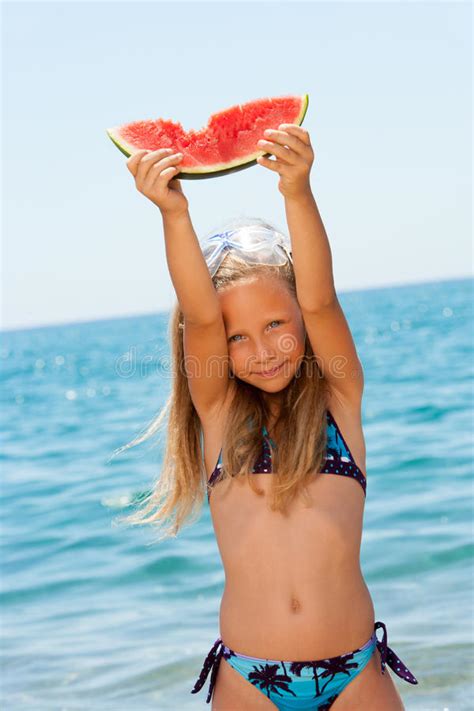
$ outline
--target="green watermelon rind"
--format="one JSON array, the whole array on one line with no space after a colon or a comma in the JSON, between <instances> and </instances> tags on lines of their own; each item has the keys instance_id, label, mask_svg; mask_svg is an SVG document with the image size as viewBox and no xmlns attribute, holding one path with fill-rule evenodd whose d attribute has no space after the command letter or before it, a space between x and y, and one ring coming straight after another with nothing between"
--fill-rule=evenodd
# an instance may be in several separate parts
<instances>
[{"instance_id":1,"label":"green watermelon rind","mask_svg":"<svg viewBox=\"0 0 474 711\"><path fill-rule=\"evenodd\" d=\"M257 158L261 156L269 156L270 154L263 151L257 151L243 158L241 157L232 161L211 166L198 166L181 171L176 176L177 179L186 179L190 180L212 178L230 174L250 167L257 164ZM114 129L107 129L106 131L111 140L117 147L127 158L131 156L134 148L124 141L120 142L114 134ZM301 125L305 117L309 103L309 95L305 93L302 97L302 103L299 116L293 122L294 124Z\"/></svg>"}]
</instances>

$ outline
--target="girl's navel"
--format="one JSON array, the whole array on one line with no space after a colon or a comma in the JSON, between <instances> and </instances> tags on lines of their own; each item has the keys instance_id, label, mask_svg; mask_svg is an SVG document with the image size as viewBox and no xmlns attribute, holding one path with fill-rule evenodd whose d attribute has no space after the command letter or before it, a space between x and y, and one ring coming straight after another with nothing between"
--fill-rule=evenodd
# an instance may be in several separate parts
<instances>
[{"instance_id":1,"label":"girl's navel","mask_svg":"<svg viewBox=\"0 0 474 711\"><path fill-rule=\"evenodd\" d=\"M297 612L300 611L301 607L301 603L300 602L297 598L293 596L291 599L291 608L293 612Z\"/></svg>"}]
</instances>

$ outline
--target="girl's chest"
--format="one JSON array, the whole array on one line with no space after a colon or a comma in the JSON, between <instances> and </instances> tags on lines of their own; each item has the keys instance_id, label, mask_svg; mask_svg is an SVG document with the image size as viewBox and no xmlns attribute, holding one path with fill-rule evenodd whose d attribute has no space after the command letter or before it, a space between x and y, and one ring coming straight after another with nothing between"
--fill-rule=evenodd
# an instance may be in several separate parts
<instances>
[{"instance_id":1,"label":"girl's chest","mask_svg":"<svg viewBox=\"0 0 474 711\"><path fill-rule=\"evenodd\" d=\"M293 571L295 576L301 576L311 560L311 565L323 571L332 566L351 565L359 559L365 497L358 482L331 474L316 473L313 480L308 486L309 504L302 499L295 500L289 507L286 515L269 509L269 492L272 474L253 474L263 495L255 495L245 479L220 482L216 487L210 499L211 515L217 542L226 574L236 576L248 571L249 562L256 572L261 566L267 569L284 566Z\"/></svg>"},{"instance_id":2,"label":"girl's chest","mask_svg":"<svg viewBox=\"0 0 474 711\"><path fill-rule=\"evenodd\" d=\"M366 450L361 419L357 417L351 416L332 405L331 411L339 424L328 431L327 455L331 456L331 447L334 443L334 436L336 432L341 434L340 427L344 433L344 443L361 472L366 476ZM206 475L208 482L215 472L221 453L223 434L223 424L203 425L202 452ZM264 487L271 484L263 483ZM266 482L264 477L261 482Z\"/></svg>"}]
</instances>

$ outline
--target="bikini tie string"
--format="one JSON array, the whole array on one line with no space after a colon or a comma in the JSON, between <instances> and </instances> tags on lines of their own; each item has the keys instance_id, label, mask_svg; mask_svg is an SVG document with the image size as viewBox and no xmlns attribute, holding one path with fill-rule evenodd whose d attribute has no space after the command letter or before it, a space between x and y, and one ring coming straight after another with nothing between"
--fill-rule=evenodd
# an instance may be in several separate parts
<instances>
[{"instance_id":1,"label":"bikini tie string","mask_svg":"<svg viewBox=\"0 0 474 711\"><path fill-rule=\"evenodd\" d=\"M386 627L384 623L380 621L376 621L374 627L374 631L376 640L376 644L381 656L381 668L383 675L385 672L385 667L387 663L393 671L402 679L412 684L418 684L417 680L402 661L388 645L388 637ZM377 628L381 628L383 632L382 640L380 642L377 638L376 633Z\"/></svg>"},{"instance_id":2,"label":"bikini tie string","mask_svg":"<svg viewBox=\"0 0 474 711\"><path fill-rule=\"evenodd\" d=\"M381 667L382 673L385 673L385 668L387 664L400 678L412 684L418 684L418 681L402 661L388 645L388 637L386 627L384 623L380 621L376 621L374 627L374 631L377 647L380 653L381 659ZM220 636L215 642L208 654L205 660L198 678L191 692L193 694L199 692L204 685L209 674L211 672L208 694L206 699L206 703L210 703L215 683L220 661L224 651L224 646ZM376 630L382 628L382 641L377 640Z\"/></svg>"},{"instance_id":3,"label":"bikini tie string","mask_svg":"<svg viewBox=\"0 0 474 711\"><path fill-rule=\"evenodd\" d=\"M197 693L203 686L211 670L211 674L208 693L206 703L210 703L214 687L221 657L223 653L223 644L220 636L213 645L206 658L199 676L191 692L192 693ZM219 645L221 647L218 652Z\"/></svg>"}]
</instances>

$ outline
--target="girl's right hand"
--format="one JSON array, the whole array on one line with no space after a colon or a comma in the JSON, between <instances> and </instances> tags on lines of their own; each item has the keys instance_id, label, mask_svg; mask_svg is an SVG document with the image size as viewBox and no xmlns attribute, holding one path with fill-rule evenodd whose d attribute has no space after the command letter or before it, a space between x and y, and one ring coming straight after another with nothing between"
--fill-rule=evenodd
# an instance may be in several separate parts
<instances>
[{"instance_id":1,"label":"girl's right hand","mask_svg":"<svg viewBox=\"0 0 474 711\"><path fill-rule=\"evenodd\" d=\"M134 177L137 189L159 207L163 216L182 213L188 211L188 202L176 177L179 172L179 163L182 159L182 154L177 154L169 149L160 149L152 152L145 150L141 150L131 156L127 161L127 166Z\"/></svg>"}]
</instances>

